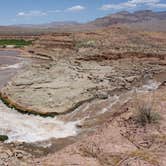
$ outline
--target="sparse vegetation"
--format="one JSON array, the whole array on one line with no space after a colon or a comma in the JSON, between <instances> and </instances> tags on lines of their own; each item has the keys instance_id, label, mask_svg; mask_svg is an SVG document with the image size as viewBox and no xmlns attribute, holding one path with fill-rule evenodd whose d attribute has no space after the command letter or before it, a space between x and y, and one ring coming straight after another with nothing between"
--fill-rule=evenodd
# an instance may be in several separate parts
<instances>
[{"instance_id":1,"label":"sparse vegetation","mask_svg":"<svg viewBox=\"0 0 166 166\"><path fill-rule=\"evenodd\" d=\"M160 114L157 112L155 107L156 103L154 102L156 102L155 97L155 91L153 91L147 96L141 97L144 98L143 100L139 98L138 98L137 94L138 95L136 91L135 90L133 95L135 99L134 98L135 102L135 106L136 105L134 110L135 110L134 114L134 118L136 121L137 122L143 126L145 126L147 124L158 123L161 118Z\"/></svg>"},{"instance_id":2,"label":"sparse vegetation","mask_svg":"<svg viewBox=\"0 0 166 166\"><path fill-rule=\"evenodd\" d=\"M3 142L7 140L8 140L8 136L4 135L0 135L0 141Z\"/></svg>"},{"instance_id":3,"label":"sparse vegetation","mask_svg":"<svg viewBox=\"0 0 166 166\"><path fill-rule=\"evenodd\" d=\"M0 45L3 46L12 45L16 47L21 47L25 46L33 44L32 43L32 41L28 41L21 39L20 40L16 39L1 39L0 41Z\"/></svg>"},{"instance_id":4,"label":"sparse vegetation","mask_svg":"<svg viewBox=\"0 0 166 166\"><path fill-rule=\"evenodd\" d=\"M143 125L154 123L158 122L159 118L160 120L160 115L157 113L153 111L153 108L151 104L147 103L142 103L142 104L138 106L137 115L136 117L137 121L138 122Z\"/></svg>"},{"instance_id":5,"label":"sparse vegetation","mask_svg":"<svg viewBox=\"0 0 166 166\"><path fill-rule=\"evenodd\" d=\"M96 46L96 42L93 40L86 40L84 41L80 41L77 43L76 44L76 48L81 48L82 47L86 48L91 47L95 47Z\"/></svg>"},{"instance_id":6,"label":"sparse vegetation","mask_svg":"<svg viewBox=\"0 0 166 166\"><path fill-rule=\"evenodd\" d=\"M145 150L141 149L143 150L137 150L132 152L129 156L129 158L134 158L134 157L142 159L145 161L146 161L151 164L156 165L158 165L159 164L157 158L154 154L149 151Z\"/></svg>"}]
</instances>

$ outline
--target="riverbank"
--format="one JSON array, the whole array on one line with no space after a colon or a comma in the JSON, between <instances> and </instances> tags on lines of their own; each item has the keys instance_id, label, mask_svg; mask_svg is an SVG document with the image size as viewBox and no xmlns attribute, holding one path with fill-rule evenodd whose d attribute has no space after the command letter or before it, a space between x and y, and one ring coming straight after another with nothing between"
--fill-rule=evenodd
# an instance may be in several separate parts
<instances>
[{"instance_id":1,"label":"riverbank","mask_svg":"<svg viewBox=\"0 0 166 166\"><path fill-rule=\"evenodd\" d=\"M136 89L142 92L138 94L138 98L148 98L151 92L155 92L159 95L155 102L164 102L165 98L165 88L161 89L157 89L160 84L164 85L166 73L165 44L166 40L161 33L154 34L142 32L131 32L125 29L117 28L92 33L76 33L74 37L69 34L59 34L43 36L31 47L25 49L29 52L33 52L33 57L50 57L48 61L44 60L42 64L38 63L33 63L27 67L23 72L19 72L6 86L1 89L1 96L3 100L8 106L16 108L13 112L7 111L4 113L10 113L12 121L11 123L6 119L9 129L4 127L6 134L9 135L9 140L14 142L18 141L21 145L21 149L32 156L24 161L30 165L32 158L35 160L32 164L41 165L54 165L56 163L60 165L70 164L85 165L100 165L119 164L129 155L137 152L137 144L127 139L122 135L121 130L127 133L125 124L126 120L129 132L133 132L138 129L145 130L145 127L133 126L133 130L130 130L130 120L132 116L127 116L133 114L133 109L136 105L132 92ZM152 163L134 155L135 158L149 164L156 164L157 162ZM31 114L37 114L44 115L45 118ZM145 139L147 132L145 135L141 135L141 139ZM29 114L22 114L16 111L17 109L24 113ZM74 143L74 145L69 146L69 149L64 147ZM54 115L54 117L46 117L49 115ZM72 153L73 157L67 157ZM135 134L135 138L140 134ZM139 151L140 155L144 151ZM105 128L107 123L109 127ZM131 138L134 135L130 133ZM112 145L115 141L115 147ZM61 160L57 159L59 155ZM118 125L122 122L122 126ZM101 143L101 147L97 146ZM86 142L87 137L89 142ZM109 145L108 149L105 147Z\"/></svg>"},{"instance_id":2,"label":"riverbank","mask_svg":"<svg viewBox=\"0 0 166 166\"><path fill-rule=\"evenodd\" d=\"M64 122L59 120L55 117L55 118L45 118L38 116L21 114L17 108L17 111L12 107L10 103L6 103L3 99L0 102L0 117L1 121L0 134L3 135L8 135L8 140L5 142L21 142L32 143L36 142L45 141L53 137L58 138L63 138L69 136L76 135L77 131L76 126L77 122L73 122L65 123ZM32 66L35 62L35 65L42 65L43 61L39 60L31 61L28 59L23 59L20 54L21 53L16 50L8 50L4 51L0 51L0 61L3 62L3 66L0 69L0 77L4 79L0 80L0 87L4 87L8 84L9 85L11 80L15 79L14 75L19 73L20 72L24 72L28 65ZM53 133L49 135L48 132L51 128ZM38 131L37 133L36 128L41 128L39 127L44 126ZM21 67L20 65L16 66L22 62L24 62ZM34 126L31 126L32 120L34 124ZM9 73L5 76L4 73ZM5 65L4 63L4 58L6 63ZM26 132L24 134L22 130ZM48 61L44 61L45 63ZM28 133L30 134L28 137ZM47 124L46 126L44 125Z\"/></svg>"},{"instance_id":3,"label":"riverbank","mask_svg":"<svg viewBox=\"0 0 166 166\"><path fill-rule=\"evenodd\" d=\"M146 165L151 166L165 166L166 162L166 151L165 142L166 144L165 135L166 137L165 126L166 126L165 119L166 89L165 85L152 92L147 92L137 93L137 97L131 98L123 104L120 101L111 108L108 108L105 104L105 108L110 111L114 112L97 130L94 134L87 135L87 136L78 142L69 146L58 152L35 160L35 164L41 166L45 165L52 166L56 163L57 166L66 165L77 165L81 166L88 165L99 166L103 165L122 166L127 165L138 166L142 166ZM137 115L136 112L137 105L139 100L151 98L153 96L151 102L156 104L153 105L153 111L162 117L157 123L148 124L143 126L136 122L134 118Z\"/></svg>"},{"instance_id":4,"label":"riverbank","mask_svg":"<svg viewBox=\"0 0 166 166\"><path fill-rule=\"evenodd\" d=\"M9 162L13 165L24 164L29 160L31 161L33 156L39 156L47 154L50 149L50 145L52 148L52 141L48 141L52 138L62 138L71 136L75 136L78 132L76 126L77 122L73 122L65 123L61 120L59 120L55 117L56 118L44 118L39 116L31 115L27 115L20 113L14 109L0 101L0 134L9 137L4 143L0 142L0 165ZM47 63L49 61L45 61L38 59L29 59L23 57L18 49L7 49L0 51L0 61L2 65L0 68L0 88L2 88L8 84L10 84L11 80L15 79L15 75L25 71L28 66L37 65L43 65L43 63ZM60 143L60 139L58 144L62 144L62 148L66 143ZM16 64L22 64L21 66Z\"/></svg>"},{"instance_id":5,"label":"riverbank","mask_svg":"<svg viewBox=\"0 0 166 166\"><path fill-rule=\"evenodd\" d=\"M131 89L133 85L137 85L144 77L153 77L153 74L161 72L165 70L165 66L159 65L149 64L148 58L145 62L141 60L132 61L129 59L123 59L123 62L118 60L110 62L108 66L108 61L100 63L92 61L88 62L84 61L78 61L75 63L70 64L72 59L65 59L50 63L49 68L46 68L42 66L35 66L31 68L31 69L17 75L8 86L4 87L1 91L1 97L5 103L23 112L25 112L48 116L52 115L65 114L69 113L73 111L82 104L92 100L97 99L107 98L114 89ZM156 58L153 62L158 60ZM66 95L70 93L70 96ZM31 78L30 80L27 78Z\"/></svg>"}]
</instances>

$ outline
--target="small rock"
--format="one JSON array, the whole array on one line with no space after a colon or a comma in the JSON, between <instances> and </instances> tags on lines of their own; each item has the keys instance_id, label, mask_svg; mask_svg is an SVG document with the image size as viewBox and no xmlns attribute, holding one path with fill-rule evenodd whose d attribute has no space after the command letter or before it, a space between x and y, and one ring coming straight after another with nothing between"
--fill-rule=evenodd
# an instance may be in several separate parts
<instances>
[{"instance_id":1,"label":"small rock","mask_svg":"<svg viewBox=\"0 0 166 166\"><path fill-rule=\"evenodd\" d=\"M82 128L83 126L83 124L77 124L76 127L78 128Z\"/></svg>"},{"instance_id":2,"label":"small rock","mask_svg":"<svg viewBox=\"0 0 166 166\"><path fill-rule=\"evenodd\" d=\"M103 93L96 94L98 95L96 96L100 99L104 99L102 100L107 99L108 99L108 94L103 92Z\"/></svg>"},{"instance_id":3,"label":"small rock","mask_svg":"<svg viewBox=\"0 0 166 166\"><path fill-rule=\"evenodd\" d=\"M0 160L5 160L9 158L10 157L8 153L4 152L1 152L0 156Z\"/></svg>"},{"instance_id":4,"label":"small rock","mask_svg":"<svg viewBox=\"0 0 166 166\"><path fill-rule=\"evenodd\" d=\"M14 153L14 157L16 157L18 159L26 159L31 157L31 154L26 152L22 150L15 150Z\"/></svg>"},{"instance_id":5,"label":"small rock","mask_svg":"<svg viewBox=\"0 0 166 166\"><path fill-rule=\"evenodd\" d=\"M14 153L14 156L19 159L23 158L24 156L25 155L26 155L24 151L18 150L17 149Z\"/></svg>"},{"instance_id":6,"label":"small rock","mask_svg":"<svg viewBox=\"0 0 166 166\"><path fill-rule=\"evenodd\" d=\"M136 78L136 76L131 76L124 79L128 82L133 82Z\"/></svg>"}]
</instances>

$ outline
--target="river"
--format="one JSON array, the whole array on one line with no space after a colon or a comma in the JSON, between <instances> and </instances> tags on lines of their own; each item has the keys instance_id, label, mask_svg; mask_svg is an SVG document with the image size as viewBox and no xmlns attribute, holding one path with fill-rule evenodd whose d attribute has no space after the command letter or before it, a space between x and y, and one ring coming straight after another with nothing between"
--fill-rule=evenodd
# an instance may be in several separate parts
<instances>
[{"instance_id":1,"label":"river","mask_svg":"<svg viewBox=\"0 0 166 166\"><path fill-rule=\"evenodd\" d=\"M39 116L23 114L13 109L9 108L1 101L0 102L0 134L2 135L6 135L10 138L6 141L9 142L22 142L31 143L48 140L52 138L62 138L70 136L75 136L78 132L76 127L77 121L73 122L69 122L65 123L64 121L60 120L59 121L56 117L52 118L50 117L44 118ZM18 56L21 54L17 51L13 51L9 50L11 51L0 51L0 89L8 83L12 77L28 63L31 62L26 58L22 58L24 57Z\"/></svg>"},{"instance_id":2,"label":"river","mask_svg":"<svg viewBox=\"0 0 166 166\"><path fill-rule=\"evenodd\" d=\"M34 115L23 114L13 109L9 108L0 100L0 135L6 135L10 138L5 142L9 143L13 142L36 143L40 142L40 146L41 145L45 146L44 142L51 143L57 143L59 147L57 139L64 138L66 139L61 142L62 146L70 141L65 137L74 136L76 140L76 138L82 130L78 129L78 126L81 126L82 121L87 120L88 124L87 130L90 131L91 127L97 125L100 121L104 122L107 118L107 117L111 115L112 106L118 103L124 103L128 101L132 96L132 91L128 92L119 96L110 96L107 101L102 101L87 103L84 104L71 113L64 116L56 117L44 117L46 118L40 116ZM32 59L24 58L20 56L20 52L16 51L0 51L0 89L7 84L14 75L21 70L30 63L34 63ZM151 80L148 83L137 89L140 93L157 89L160 84L161 83ZM38 60L36 60L35 63L42 63ZM56 141L51 141L53 139Z\"/></svg>"}]
</instances>

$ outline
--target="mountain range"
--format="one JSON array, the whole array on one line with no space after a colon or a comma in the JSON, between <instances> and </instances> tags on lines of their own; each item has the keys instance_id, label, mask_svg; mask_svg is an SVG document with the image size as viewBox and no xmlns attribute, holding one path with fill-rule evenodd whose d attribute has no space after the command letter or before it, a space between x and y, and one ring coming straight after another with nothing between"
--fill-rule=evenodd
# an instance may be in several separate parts
<instances>
[{"instance_id":1,"label":"mountain range","mask_svg":"<svg viewBox=\"0 0 166 166\"><path fill-rule=\"evenodd\" d=\"M93 24L98 27L104 27L117 24L126 24L139 23L152 22L158 20L166 20L166 11L164 12L154 12L150 10L146 10L142 11L137 11L133 13L127 12L128 11L123 11L118 13L109 15L105 17L99 18L89 23L92 24Z\"/></svg>"},{"instance_id":2,"label":"mountain range","mask_svg":"<svg viewBox=\"0 0 166 166\"><path fill-rule=\"evenodd\" d=\"M32 25L34 24L29 24L13 25L5 27L6 26L0 26L0 34L11 32L16 32L16 31L24 33L25 31L29 33L29 32L33 31L36 33L52 31L73 31L90 30L112 26L117 25L121 26L122 25L128 26L128 27L136 29L140 29L156 31L166 31L166 11L159 12L155 12L150 10L141 10L143 11L139 11L133 12L123 11L113 14L108 15L104 17L98 18L96 20L86 23L83 24L73 21L53 22L44 24Z\"/></svg>"},{"instance_id":3,"label":"mountain range","mask_svg":"<svg viewBox=\"0 0 166 166\"><path fill-rule=\"evenodd\" d=\"M141 23L157 21L166 21L166 11L158 12L154 12L150 10L141 10L143 11L138 11L131 13L127 11L123 11L100 18L98 18L95 20L88 23L83 24L73 21L54 22L43 24L36 25L30 24L14 25L14 27L22 27L43 28L56 28L70 26L78 26L83 25L81 26L88 25L92 25L96 27L105 27L117 24L124 24Z\"/></svg>"}]
</instances>

